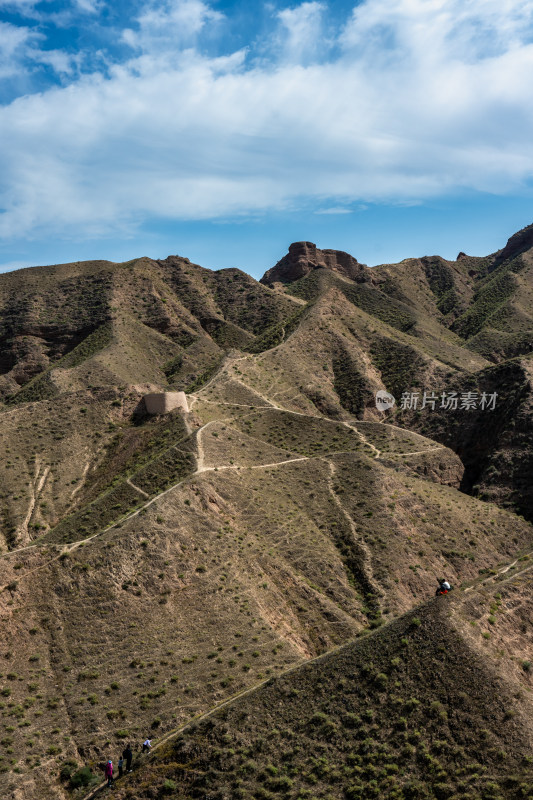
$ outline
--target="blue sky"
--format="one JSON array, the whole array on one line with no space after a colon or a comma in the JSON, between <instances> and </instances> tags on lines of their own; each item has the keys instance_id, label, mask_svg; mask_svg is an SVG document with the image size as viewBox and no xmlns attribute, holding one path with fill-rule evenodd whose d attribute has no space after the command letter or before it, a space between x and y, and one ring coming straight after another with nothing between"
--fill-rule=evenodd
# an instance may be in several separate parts
<instances>
[{"instance_id":1,"label":"blue sky","mask_svg":"<svg viewBox=\"0 0 533 800\"><path fill-rule=\"evenodd\" d=\"M435 252L453 259L459 250L481 255L502 247L508 236L533 220L533 0L312 0L304 3L189 0L0 0L0 271L31 265L100 258L120 261L143 255L162 257L175 252L211 268L237 266L258 277L282 256L290 242L307 238L322 247L345 249L369 265Z\"/></svg>"}]
</instances>

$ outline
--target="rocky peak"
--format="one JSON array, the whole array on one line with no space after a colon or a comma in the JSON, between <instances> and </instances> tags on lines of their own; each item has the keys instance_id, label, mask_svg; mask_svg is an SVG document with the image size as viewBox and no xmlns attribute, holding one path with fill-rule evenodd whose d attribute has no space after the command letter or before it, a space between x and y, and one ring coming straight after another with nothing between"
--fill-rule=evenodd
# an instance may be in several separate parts
<instances>
[{"instance_id":1,"label":"rocky peak","mask_svg":"<svg viewBox=\"0 0 533 800\"><path fill-rule=\"evenodd\" d=\"M261 280L263 284L271 285L277 282L286 283L291 283L303 277L315 269L325 268L338 273L353 280L360 280L366 266L361 264L347 252L327 249L323 250L318 249L314 243L303 241L290 244L287 254L272 268L265 273Z\"/></svg>"},{"instance_id":2,"label":"rocky peak","mask_svg":"<svg viewBox=\"0 0 533 800\"><path fill-rule=\"evenodd\" d=\"M510 237L505 247L500 252L496 254L495 267L507 260L515 257L533 248L533 223L516 233Z\"/></svg>"}]
</instances>

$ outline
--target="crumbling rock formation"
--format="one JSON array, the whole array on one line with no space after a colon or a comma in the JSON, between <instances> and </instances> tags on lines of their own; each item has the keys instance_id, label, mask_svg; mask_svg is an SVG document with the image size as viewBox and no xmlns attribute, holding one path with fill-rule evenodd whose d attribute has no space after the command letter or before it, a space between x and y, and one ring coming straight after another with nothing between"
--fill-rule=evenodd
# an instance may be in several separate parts
<instances>
[{"instance_id":1,"label":"crumbling rock formation","mask_svg":"<svg viewBox=\"0 0 533 800\"><path fill-rule=\"evenodd\" d=\"M291 244L287 254L274 267L267 271L261 280L263 284L271 285L277 282L284 283L290 283L303 277L314 269L325 268L338 273L353 280L360 281L366 279L365 266L361 264L352 256L346 252L328 249L324 250L318 249L314 243L304 241Z\"/></svg>"}]
</instances>

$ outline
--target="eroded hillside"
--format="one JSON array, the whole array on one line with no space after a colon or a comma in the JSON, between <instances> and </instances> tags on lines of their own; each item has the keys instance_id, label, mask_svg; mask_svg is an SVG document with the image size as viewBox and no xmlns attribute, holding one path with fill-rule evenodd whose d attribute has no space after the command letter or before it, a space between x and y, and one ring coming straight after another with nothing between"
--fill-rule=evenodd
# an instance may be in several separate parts
<instances>
[{"instance_id":1,"label":"eroded hillside","mask_svg":"<svg viewBox=\"0 0 533 800\"><path fill-rule=\"evenodd\" d=\"M530 605L531 577L525 576L485 589L474 588L468 601L462 597L442 597L426 602L398 620L350 644L268 680L253 691L166 738L148 760L140 759L134 776L117 784L117 798L168 796L178 797L295 798L440 798L520 798L533 796L530 663L519 659L523 647L531 647L530 611L523 617L523 607ZM492 640L494 628L477 607L492 602L507 645L504 656ZM523 638L517 648L516 636ZM520 599L521 613L515 610Z\"/></svg>"},{"instance_id":2,"label":"eroded hillside","mask_svg":"<svg viewBox=\"0 0 533 800\"><path fill-rule=\"evenodd\" d=\"M528 596L521 583L533 541L530 507L532 406L529 356L477 347L462 323L488 283L509 268L514 293L504 299L529 337L525 308L530 263L528 230L488 259L423 259L370 269L346 254L297 246L259 283L237 269L215 273L178 258L39 267L0 277L3 341L0 480L1 504L0 603L3 645L0 654L0 780L13 800L82 797L66 776L152 734L157 740L235 694L346 644L328 679L305 667L306 688L293 688L290 741L304 736L291 770L316 775L302 782L273 761L274 734L256 774L225 755L210 780L215 797L357 797L369 796L416 797L426 764L432 771L430 797L515 797L529 779L523 760L530 743L517 744L523 716L498 719L476 694L467 726L494 718L497 732L476 750L474 738L452 744L456 725L443 735L440 767L433 747L444 693L454 706L459 693L457 653L441 688L422 676L425 656L432 675L443 647L460 652L476 681L489 680L481 654L487 653L495 667L509 661L498 709L519 690L528 691ZM448 391L497 391L502 399L493 410L376 410L375 392ZM362 652L361 674L338 679L362 688L352 702L378 703L364 725L344 723L331 675ZM142 401L144 393L185 389L190 412L148 417ZM430 596L440 574L467 591L451 605L432 604L410 613ZM205 790L175 769L167 778L178 783L174 797L202 796ZM421 696L404 728L402 705L419 685ZM494 596L491 584L520 571L520 580ZM353 738L353 761L342 762L346 734ZM407 672L401 640L415 643ZM424 656L423 641L436 626L442 629ZM375 667L364 673L368 647L375 648ZM411 754L397 771L388 768L402 758L399 741ZM495 756L510 735L509 760ZM307 760L331 764L322 776ZM160 796L155 794L136 788L124 796ZM417 742L411 740L424 723L429 731ZM467 778L466 763L477 764L474 779ZM321 707L328 692L333 692L330 711ZM504 783L512 773L518 775L516 787ZM283 681L260 691L277 693ZM461 301L445 311L455 292Z\"/></svg>"}]
</instances>

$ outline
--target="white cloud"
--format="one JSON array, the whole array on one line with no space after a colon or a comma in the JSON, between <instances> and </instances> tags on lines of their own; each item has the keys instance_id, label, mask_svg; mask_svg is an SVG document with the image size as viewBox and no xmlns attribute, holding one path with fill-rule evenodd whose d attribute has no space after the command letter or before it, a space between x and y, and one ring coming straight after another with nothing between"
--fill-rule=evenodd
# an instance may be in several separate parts
<instances>
[{"instance_id":1,"label":"white cloud","mask_svg":"<svg viewBox=\"0 0 533 800\"><path fill-rule=\"evenodd\" d=\"M103 0L73 0L73 4L75 8L84 13L93 14L100 12L104 5Z\"/></svg>"},{"instance_id":2,"label":"white cloud","mask_svg":"<svg viewBox=\"0 0 533 800\"><path fill-rule=\"evenodd\" d=\"M459 59L470 63L479 59L490 58L531 39L531 27L533 23L533 3L528 0L460 0L368 0L356 6L341 38L344 45L388 60L393 56L407 63L413 63L420 59L430 64L440 60Z\"/></svg>"},{"instance_id":3,"label":"white cloud","mask_svg":"<svg viewBox=\"0 0 533 800\"><path fill-rule=\"evenodd\" d=\"M77 63L76 57L61 50L44 50L39 46L43 44L44 36L36 29L0 22L0 79L6 80L13 77L19 80L27 75L34 69L36 64L49 66L59 75L71 75Z\"/></svg>"},{"instance_id":4,"label":"white cloud","mask_svg":"<svg viewBox=\"0 0 533 800\"><path fill-rule=\"evenodd\" d=\"M40 38L40 36L27 27L16 26L9 23L0 21L0 78L6 78L20 73L24 68L22 64L26 56L27 51L32 42Z\"/></svg>"},{"instance_id":5,"label":"white cloud","mask_svg":"<svg viewBox=\"0 0 533 800\"><path fill-rule=\"evenodd\" d=\"M322 215L339 215L350 214L352 213L352 209L340 206L338 207L331 207L319 209L314 212L315 214Z\"/></svg>"},{"instance_id":6,"label":"white cloud","mask_svg":"<svg viewBox=\"0 0 533 800\"><path fill-rule=\"evenodd\" d=\"M146 6L137 18L138 30L126 29L123 33L123 39L130 47L149 52L162 47L176 50L193 42L195 38L207 24L220 21L224 16L218 12L213 10L201 0L165 0L158 2L153 1Z\"/></svg>"},{"instance_id":7,"label":"white cloud","mask_svg":"<svg viewBox=\"0 0 533 800\"><path fill-rule=\"evenodd\" d=\"M314 2L305 2L294 8L289 8L279 11L276 15L280 23L280 30L277 37L277 43L282 59L295 63L306 63L314 60L319 53L324 51L323 24L323 14L325 7L323 3Z\"/></svg>"},{"instance_id":8,"label":"white cloud","mask_svg":"<svg viewBox=\"0 0 533 800\"><path fill-rule=\"evenodd\" d=\"M27 58L32 60L39 64L48 65L60 76L69 76L76 70L77 60L73 55L61 50L53 50L29 49L26 54Z\"/></svg>"},{"instance_id":9,"label":"white cloud","mask_svg":"<svg viewBox=\"0 0 533 800\"><path fill-rule=\"evenodd\" d=\"M338 37L341 54L325 63L312 63L309 47L316 38L310 32L324 13L321 3L306 3L281 13L280 20L302 62L278 53L277 60L247 63L244 50L222 58L203 57L194 48L195 38L217 27L221 16L200 0L175 1L146 7L128 41L136 50L135 58L112 69L109 77L90 75L38 95L22 97L0 111L0 125L5 133L1 156L0 233L7 238L56 231L78 237L129 230L151 218L183 219L216 218L313 205L322 213L345 213L347 204L383 200L406 203L462 189L496 192L513 191L533 178L533 84L532 5L530 0L404 0L367 0L359 5Z\"/></svg>"},{"instance_id":10,"label":"white cloud","mask_svg":"<svg viewBox=\"0 0 533 800\"><path fill-rule=\"evenodd\" d=\"M40 12L35 9L36 6L42 3L49 3L53 0L0 0L0 10L5 9L9 12L15 13L21 16L35 19L43 16L44 12Z\"/></svg>"},{"instance_id":11,"label":"white cloud","mask_svg":"<svg viewBox=\"0 0 533 800\"><path fill-rule=\"evenodd\" d=\"M0 0L0 8L7 8L14 11L23 11L36 5L39 0Z\"/></svg>"}]
</instances>

